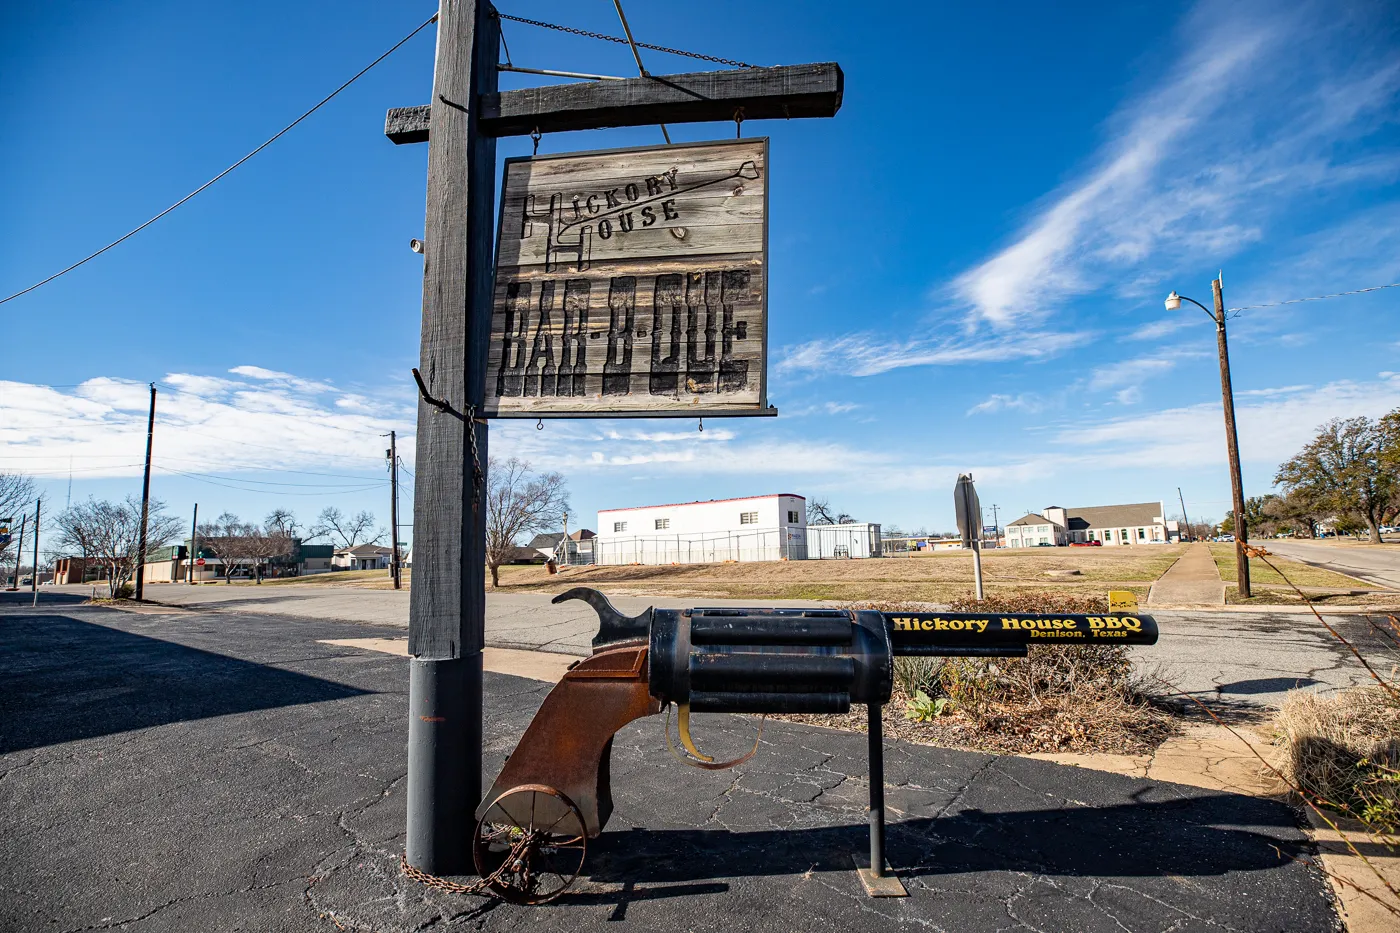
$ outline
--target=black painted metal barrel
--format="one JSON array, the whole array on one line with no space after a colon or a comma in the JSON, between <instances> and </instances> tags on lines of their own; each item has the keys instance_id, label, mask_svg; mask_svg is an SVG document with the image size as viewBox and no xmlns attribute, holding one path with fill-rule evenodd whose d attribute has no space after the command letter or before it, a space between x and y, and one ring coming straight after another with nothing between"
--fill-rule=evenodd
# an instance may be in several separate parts
<instances>
[{"instance_id":1,"label":"black painted metal barrel","mask_svg":"<svg viewBox=\"0 0 1400 933\"><path fill-rule=\"evenodd\" d=\"M691 712L786 713L845 713L852 704L883 704L891 698L893 656L1026 656L1030 645L1151 645L1157 641L1158 629L1151 616L1118 614L892 613L830 609L724 609L654 610L650 629L649 692L663 702L688 703Z\"/></svg>"},{"instance_id":2,"label":"black painted metal barrel","mask_svg":"<svg viewBox=\"0 0 1400 933\"><path fill-rule=\"evenodd\" d=\"M688 703L692 712L797 713L846 712L852 704L887 703L892 685L892 651L887 627L880 613L837 610L727 609L695 609L653 611L649 657L649 693L665 702Z\"/></svg>"}]
</instances>

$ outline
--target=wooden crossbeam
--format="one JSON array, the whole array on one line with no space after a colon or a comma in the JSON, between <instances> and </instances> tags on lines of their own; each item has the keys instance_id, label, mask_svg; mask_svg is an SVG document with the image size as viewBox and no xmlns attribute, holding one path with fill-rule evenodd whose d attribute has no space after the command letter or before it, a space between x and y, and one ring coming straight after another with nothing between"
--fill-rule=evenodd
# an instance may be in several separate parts
<instances>
[{"instance_id":1,"label":"wooden crossbeam","mask_svg":"<svg viewBox=\"0 0 1400 933\"><path fill-rule=\"evenodd\" d=\"M834 116L842 104L843 74L837 63L808 64L659 76L530 88L482 95L478 124L481 134L495 137L525 135L537 129L542 133L639 125L731 121L739 113L744 120ZM431 106L389 109L384 132L395 144L428 142Z\"/></svg>"}]
</instances>

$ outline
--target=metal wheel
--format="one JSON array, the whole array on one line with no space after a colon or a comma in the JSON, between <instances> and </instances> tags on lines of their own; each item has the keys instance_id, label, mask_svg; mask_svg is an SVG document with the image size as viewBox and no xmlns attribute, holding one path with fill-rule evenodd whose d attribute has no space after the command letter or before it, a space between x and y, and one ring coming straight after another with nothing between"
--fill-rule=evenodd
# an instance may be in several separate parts
<instances>
[{"instance_id":1,"label":"metal wheel","mask_svg":"<svg viewBox=\"0 0 1400 933\"><path fill-rule=\"evenodd\" d=\"M555 899L569 887L579 874L586 854L587 834L581 811L566 795L546 785L528 784L515 787L498 796L477 824L473 847L473 858L478 874L493 891L505 900L519 904L541 904Z\"/></svg>"}]
</instances>

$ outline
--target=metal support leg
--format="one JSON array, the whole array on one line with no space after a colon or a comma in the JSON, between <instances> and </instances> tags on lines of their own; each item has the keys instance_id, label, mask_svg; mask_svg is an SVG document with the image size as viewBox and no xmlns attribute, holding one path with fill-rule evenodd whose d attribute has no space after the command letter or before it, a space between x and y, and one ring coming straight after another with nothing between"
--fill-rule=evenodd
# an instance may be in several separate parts
<instances>
[{"instance_id":1,"label":"metal support leg","mask_svg":"<svg viewBox=\"0 0 1400 933\"><path fill-rule=\"evenodd\" d=\"M907 896L908 892L896 876L887 871L884 854L885 838L885 823L882 707L873 703L868 705L868 728L869 796L870 800L868 814L870 839L869 868L861 868L857 859L857 873L868 895L874 897L892 897Z\"/></svg>"},{"instance_id":2,"label":"metal support leg","mask_svg":"<svg viewBox=\"0 0 1400 933\"><path fill-rule=\"evenodd\" d=\"M406 857L411 866L435 875L472 874L470 843L474 830L474 812L481 795L481 760L482 726L479 700L482 688L482 655L478 653L467 657L447 660L410 659L408 764Z\"/></svg>"}]
</instances>

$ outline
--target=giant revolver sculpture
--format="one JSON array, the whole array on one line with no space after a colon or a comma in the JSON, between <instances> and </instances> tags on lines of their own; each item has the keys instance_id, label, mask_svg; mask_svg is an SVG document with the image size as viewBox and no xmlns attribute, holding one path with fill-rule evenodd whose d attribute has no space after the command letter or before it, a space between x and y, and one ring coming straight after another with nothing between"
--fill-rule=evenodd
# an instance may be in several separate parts
<instances>
[{"instance_id":1,"label":"giant revolver sculpture","mask_svg":"<svg viewBox=\"0 0 1400 933\"><path fill-rule=\"evenodd\" d=\"M951 613L894 613L833 609L651 609L631 619L619 613L599 591L579 587L555 597L554 602L581 598L598 612L600 625L591 656L574 664L546 698L477 811L478 823L473 848L476 869L494 891L511 902L540 903L562 894L581 869L589 839L600 834L612 812L609 771L612 737L623 725L676 704L680 737L691 764L712 769L730 767L749 757L715 763L696 748L689 731L690 712L771 713L840 713L859 703L869 709L871 866L860 873L873 894L884 877L883 765L880 709L891 697L894 656L1026 656L1029 644L1155 644L1158 630L1152 618L1138 615L1039 615Z\"/></svg>"}]
</instances>

